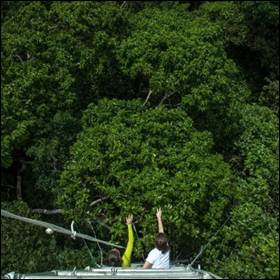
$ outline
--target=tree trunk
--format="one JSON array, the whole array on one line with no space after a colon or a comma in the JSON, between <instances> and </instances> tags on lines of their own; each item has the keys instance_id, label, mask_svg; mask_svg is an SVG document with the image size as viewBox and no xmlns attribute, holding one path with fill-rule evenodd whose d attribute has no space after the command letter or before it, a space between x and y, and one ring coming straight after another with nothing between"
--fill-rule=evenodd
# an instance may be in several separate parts
<instances>
[{"instance_id":1,"label":"tree trunk","mask_svg":"<svg viewBox=\"0 0 280 280\"><path fill-rule=\"evenodd\" d=\"M22 178L21 173L25 170L26 166L24 162L22 160L21 163L22 165L19 171L17 173L17 179L16 190L17 200L21 200L22 198Z\"/></svg>"}]
</instances>

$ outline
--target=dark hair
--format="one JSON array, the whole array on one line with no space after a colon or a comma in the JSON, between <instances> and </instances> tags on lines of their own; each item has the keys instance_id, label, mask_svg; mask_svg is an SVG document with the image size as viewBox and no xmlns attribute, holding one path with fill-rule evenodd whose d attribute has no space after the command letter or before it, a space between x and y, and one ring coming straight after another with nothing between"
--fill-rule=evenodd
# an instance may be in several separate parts
<instances>
[{"instance_id":1,"label":"dark hair","mask_svg":"<svg viewBox=\"0 0 280 280\"><path fill-rule=\"evenodd\" d=\"M163 254L167 252L169 249L168 240L165 234L163 233L158 233L156 236L156 248L162 252Z\"/></svg>"},{"instance_id":2,"label":"dark hair","mask_svg":"<svg viewBox=\"0 0 280 280\"><path fill-rule=\"evenodd\" d=\"M118 249L114 249L110 251L108 258L109 265L116 267L120 267L121 265L121 260L120 253Z\"/></svg>"}]
</instances>

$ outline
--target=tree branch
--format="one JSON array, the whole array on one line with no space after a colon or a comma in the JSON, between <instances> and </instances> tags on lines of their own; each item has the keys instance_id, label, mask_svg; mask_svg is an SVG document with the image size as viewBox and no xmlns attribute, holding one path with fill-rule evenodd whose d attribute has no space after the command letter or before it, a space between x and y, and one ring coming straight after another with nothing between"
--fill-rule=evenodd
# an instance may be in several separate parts
<instances>
[{"instance_id":1,"label":"tree branch","mask_svg":"<svg viewBox=\"0 0 280 280\"><path fill-rule=\"evenodd\" d=\"M160 102L156 108L160 107L166 99L172 96L175 92L169 94L165 93L165 94L163 98L162 98Z\"/></svg>"},{"instance_id":2,"label":"tree branch","mask_svg":"<svg viewBox=\"0 0 280 280\"><path fill-rule=\"evenodd\" d=\"M123 1L123 2L120 7L121 8L123 8L126 3L126 1Z\"/></svg>"},{"instance_id":3,"label":"tree branch","mask_svg":"<svg viewBox=\"0 0 280 280\"><path fill-rule=\"evenodd\" d=\"M90 203L90 206L94 206L94 205L107 199L109 198L107 197L102 197L104 198L100 198Z\"/></svg>"},{"instance_id":4,"label":"tree branch","mask_svg":"<svg viewBox=\"0 0 280 280\"><path fill-rule=\"evenodd\" d=\"M145 101L142 106L145 106L149 99L152 93L152 91L150 88L149 91Z\"/></svg>"},{"instance_id":5,"label":"tree branch","mask_svg":"<svg viewBox=\"0 0 280 280\"><path fill-rule=\"evenodd\" d=\"M23 62L23 60L20 55L16 54L12 55L20 60L20 62Z\"/></svg>"},{"instance_id":6,"label":"tree branch","mask_svg":"<svg viewBox=\"0 0 280 280\"><path fill-rule=\"evenodd\" d=\"M50 215L53 214L62 214L65 212L61 209L48 210L46 209L32 209L32 212L35 213L50 214Z\"/></svg>"},{"instance_id":7,"label":"tree branch","mask_svg":"<svg viewBox=\"0 0 280 280\"><path fill-rule=\"evenodd\" d=\"M62 214L64 213L63 209L56 209L52 210L42 209L34 209L31 211L35 213L52 214ZM104 201L105 200L109 198L107 197L104 197L100 198L90 203L90 206L93 206L100 202Z\"/></svg>"},{"instance_id":8,"label":"tree branch","mask_svg":"<svg viewBox=\"0 0 280 280\"><path fill-rule=\"evenodd\" d=\"M16 187L12 185L8 184L1 184L1 186L6 187L10 189L15 189Z\"/></svg>"},{"instance_id":9,"label":"tree branch","mask_svg":"<svg viewBox=\"0 0 280 280\"><path fill-rule=\"evenodd\" d=\"M64 210L62 209L55 209L51 210L43 209L32 209L32 213L47 214L47 215L64 214ZM110 231L112 229L109 226L100 220L99 219L95 219L97 223L104 227Z\"/></svg>"}]
</instances>

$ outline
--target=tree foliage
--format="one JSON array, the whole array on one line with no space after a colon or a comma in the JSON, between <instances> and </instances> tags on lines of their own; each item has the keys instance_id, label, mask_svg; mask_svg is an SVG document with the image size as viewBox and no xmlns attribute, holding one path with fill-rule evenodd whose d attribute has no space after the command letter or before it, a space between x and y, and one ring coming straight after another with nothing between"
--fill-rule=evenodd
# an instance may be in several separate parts
<instances>
[{"instance_id":1,"label":"tree foliage","mask_svg":"<svg viewBox=\"0 0 280 280\"><path fill-rule=\"evenodd\" d=\"M197 12L202 16L208 18L209 20L220 24L223 30L224 41L229 55L235 59L244 70L243 72L249 85L255 93L255 102L267 78L274 80L278 79L279 75L279 4L275 1L224 1L221 3L214 1L212 2L206 2L202 4Z\"/></svg>"},{"instance_id":2,"label":"tree foliage","mask_svg":"<svg viewBox=\"0 0 280 280\"><path fill-rule=\"evenodd\" d=\"M223 229L220 237L216 238L207 253L205 260L209 266L219 271L222 276L232 279L238 278L241 279L277 279L279 272L277 266L279 259L279 253L276 249L279 243L277 220L264 213L262 209L253 202L244 202L235 208L232 215L231 224Z\"/></svg>"},{"instance_id":3,"label":"tree foliage","mask_svg":"<svg viewBox=\"0 0 280 280\"><path fill-rule=\"evenodd\" d=\"M279 140L278 135L279 119L279 7L277 1L122 1L80 1L68 2L52 1L22 2L4 1L1 5L2 40L1 47L1 179L2 207L17 214L42 219L47 217L31 214L31 208L63 208L64 216L49 217L54 223L63 224L75 220L87 233L92 234L87 221L92 222L99 238L124 245L126 241L125 215L134 213L137 237L133 254L136 262L142 261L153 245L153 237L156 231L154 212L160 205L163 209L163 219L172 250L172 259L185 258L189 261L198 251L199 247L211 241L201 260L204 268L226 278L279 278L278 260L279 200ZM97 245L90 245L93 255L92 261L83 243L75 243L56 236L46 236L40 229L5 219L1 223L1 271L36 271L60 268L70 269L74 266L94 265L99 255ZM213 237L226 220L226 225Z\"/></svg>"},{"instance_id":4,"label":"tree foliage","mask_svg":"<svg viewBox=\"0 0 280 280\"><path fill-rule=\"evenodd\" d=\"M105 4L90 2L54 3L49 7L41 2L34 2L23 6L15 16L5 21L2 28L4 30L2 55L3 59L2 78L1 126L2 130L1 140L1 161L3 167L8 168L21 159L22 155L14 156L16 150L23 150L27 157L33 158L32 173L29 183L44 191L50 192L56 185L59 173L68 157L69 146L73 143L76 134L79 130L79 119L82 109L90 102L110 91L115 92L121 84L116 76L117 69L114 62L114 52L115 46L119 39L126 34L125 30L119 30L116 26L121 25L125 26L125 16L116 4L110 2Z\"/></svg>"},{"instance_id":5,"label":"tree foliage","mask_svg":"<svg viewBox=\"0 0 280 280\"><path fill-rule=\"evenodd\" d=\"M72 244L75 243L68 240L61 243L60 239L56 235L47 235L44 228L39 227L3 217L1 220L1 273L7 273L13 271L24 273L45 271L47 270L56 269L58 264L63 269L70 269L77 265L82 266L93 265L89 257L87 250L80 244ZM34 219L40 219L39 214L32 214L27 204L21 201L15 201L11 203L2 202L1 207L9 211L18 215ZM68 245L65 249L60 245L68 243Z\"/></svg>"},{"instance_id":6,"label":"tree foliage","mask_svg":"<svg viewBox=\"0 0 280 280\"><path fill-rule=\"evenodd\" d=\"M218 225L222 220L227 212L234 195L233 179L229 166L224 163L221 156L212 153L213 140L209 132L199 132L194 129L191 120L182 109L141 109L141 103L137 101L102 100L96 105L90 104L83 117L83 130L71 150L71 160L67 165L61 177L59 188L58 202L61 207L66 210L70 219L82 220L88 215L93 219L97 217L112 225L112 237L115 242L125 237L126 229L122 218L132 211L137 217L142 231L135 249L136 256L143 252L142 246L152 246L155 229L153 225L155 207L162 205L166 206L165 222L173 245L189 248L183 236L195 243L201 242L201 238L208 236L207 230ZM108 197L108 201L96 206L92 209L89 203L101 197Z\"/></svg>"}]
</instances>

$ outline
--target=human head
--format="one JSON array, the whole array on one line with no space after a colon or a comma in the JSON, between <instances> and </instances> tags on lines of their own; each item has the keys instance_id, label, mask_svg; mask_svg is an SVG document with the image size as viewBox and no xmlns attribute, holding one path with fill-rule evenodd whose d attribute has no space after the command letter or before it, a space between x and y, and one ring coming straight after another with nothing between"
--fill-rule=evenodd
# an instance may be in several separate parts
<instances>
[{"instance_id":1,"label":"human head","mask_svg":"<svg viewBox=\"0 0 280 280\"><path fill-rule=\"evenodd\" d=\"M108 259L109 265L116 267L122 266L121 265L121 260L120 251L117 249L115 248L111 250L109 254Z\"/></svg>"},{"instance_id":2,"label":"human head","mask_svg":"<svg viewBox=\"0 0 280 280\"><path fill-rule=\"evenodd\" d=\"M163 253L167 252L169 250L168 241L168 240L165 234L163 233L158 233L156 236L156 248L162 252Z\"/></svg>"}]
</instances>

